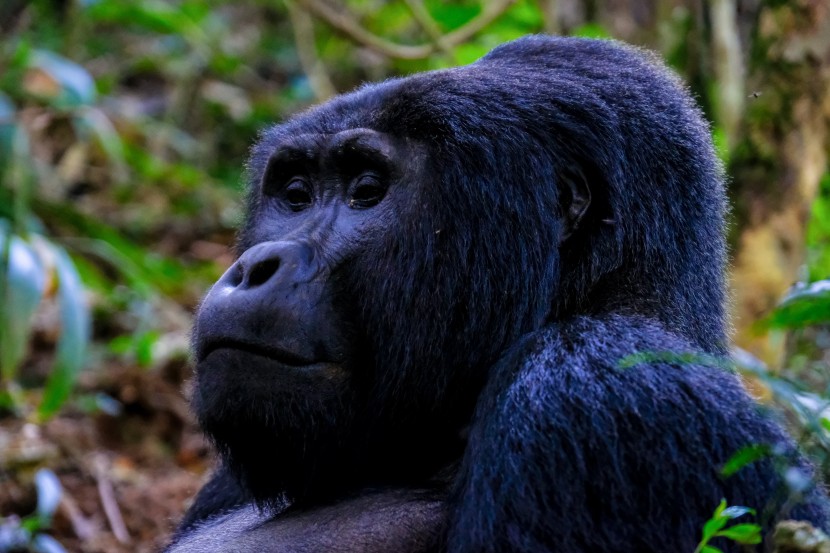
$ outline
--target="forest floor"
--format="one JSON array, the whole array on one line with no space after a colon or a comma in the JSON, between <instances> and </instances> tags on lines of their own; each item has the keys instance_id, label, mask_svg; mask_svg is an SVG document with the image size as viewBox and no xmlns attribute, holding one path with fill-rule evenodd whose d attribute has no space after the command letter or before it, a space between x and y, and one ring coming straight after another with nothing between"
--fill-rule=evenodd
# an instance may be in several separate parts
<instances>
[{"instance_id":1,"label":"forest floor","mask_svg":"<svg viewBox=\"0 0 830 553\"><path fill-rule=\"evenodd\" d=\"M110 366L104 371L83 373L78 392L90 398L100 394L117 400L121 406L117 413L85 412L74 403L63 410L62 414L39 426L13 417L0 419L0 515L25 516L35 511L37 501L33 478L37 469L45 467L54 471L61 483L63 494L49 533L70 552L88 553L157 552L166 543L181 516L211 467L210 448L196 426L183 394L191 370L184 360L179 360L154 370L127 366Z\"/></svg>"}]
</instances>

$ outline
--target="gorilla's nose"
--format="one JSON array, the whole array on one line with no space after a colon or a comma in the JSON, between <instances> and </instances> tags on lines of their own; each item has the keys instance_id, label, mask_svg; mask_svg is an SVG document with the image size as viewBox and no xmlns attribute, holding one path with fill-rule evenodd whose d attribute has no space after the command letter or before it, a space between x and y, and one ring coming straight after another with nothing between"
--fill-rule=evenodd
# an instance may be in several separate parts
<instances>
[{"instance_id":1,"label":"gorilla's nose","mask_svg":"<svg viewBox=\"0 0 830 553\"><path fill-rule=\"evenodd\" d=\"M221 286L229 286L237 290L251 290L262 287L271 288L284 288L307 282L313 279L317 272L313 249L307 244L300 242L273 241L258 244L245 251L236 262L223 276L217 284Z\"/></svg>"},{"instance_id":2,"label":"gorilla's nose","mask_svg":"<svg viewBox=\"0 0 830 553\"><path fill-rule=\"evenodd\" d=\"M237 349L268 357L286 365L307 365L331 358L327 341L333 334L327 327L330 319L329 304L324 298L325 288L320 277L323 272L320 260L313 247L300 241L272 241L258 244L245 251L208 292L198 311L194 333L196 337L194 345L197 360L201 361L216 348Z\"/></svg>"}]
</instances>

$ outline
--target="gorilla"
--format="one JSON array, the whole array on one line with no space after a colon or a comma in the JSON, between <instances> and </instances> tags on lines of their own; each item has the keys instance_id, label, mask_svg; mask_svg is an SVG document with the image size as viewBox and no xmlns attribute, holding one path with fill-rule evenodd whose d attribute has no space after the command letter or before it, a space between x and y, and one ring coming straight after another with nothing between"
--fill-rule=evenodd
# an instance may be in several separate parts
<instances>
[{"instance_id":1,"label":"gorilla","mask_svg":"<svg viewBox=\"0 0 830 553\"><path fill-rule=\"evenodd\" d=\"M200 424L217 448L222 464L187 513L168 551L205 551L692 552L719 501L753 508L766 538L777 520L794 517L828 529L828 501L819 486L791 486L793 472L813 482L813 471L781 428L752 401L726 363L724 181L705 121L682 85L654 56L617 42L532 36L502 45L472 65L389 80L332 99L263 132L250 157L247 219L238 239L239 258L210 290L199 310L193 334L195 378L192 402ZM776 454L754 461L727 478L720 469L736 452L753 445L769 446ZM725 540L715 545L733 552L739 546Z\"/></svg>"}]
</instances>

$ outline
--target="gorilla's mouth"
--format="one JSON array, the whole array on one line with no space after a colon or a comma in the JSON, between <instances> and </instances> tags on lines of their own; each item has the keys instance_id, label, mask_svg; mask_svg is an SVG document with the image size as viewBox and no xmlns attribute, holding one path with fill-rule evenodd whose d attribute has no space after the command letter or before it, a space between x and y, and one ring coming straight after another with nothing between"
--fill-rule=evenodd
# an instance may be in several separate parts
<instances>
[{"instance_id":1,"label":"gorilla's mouth","mask_svg":"<svg viewBox=\"0 0 830 553\"><path fill-rule=\"evenodd\" d=\"M287 366L300 368L323 363L324 360L312 359L276 346L246 342L227 338L229 339L216 339L203 344L197 357L197 362L202 362L210 355L216 351L222 349L228 349L267 358L268 359Z\"/></svg>"}]
</instances>

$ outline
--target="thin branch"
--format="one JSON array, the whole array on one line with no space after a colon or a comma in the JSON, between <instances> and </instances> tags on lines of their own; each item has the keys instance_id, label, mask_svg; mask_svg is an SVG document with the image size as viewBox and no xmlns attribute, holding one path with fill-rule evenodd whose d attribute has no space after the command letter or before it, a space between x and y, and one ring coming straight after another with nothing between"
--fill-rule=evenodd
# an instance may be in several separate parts
<instances>
[{"instance_id":1,"label":"thin branch","mask_svg":"<svg viewBox=\"0 0 830 553\"><path fill-rule=\"evenodd\" d=\"M291 0L285 0L294 33L297 51L302 68L309 80L310 85L317 99L321 101L334 96L337 92L323 64L317 54L312 20L309 14L301 9Z\"/></svg>"},{"instance_id":2,"label":"thin branch","mask_svg":"<svg viewBox=\"0 0 830 553\"><path fill-rule=\"evenodd\" d=\"M409 8L414 18L431 39L436 47L441 50L454 61L458 62L452 47L445 43L443 34L435 21L429 12L422 0L404 0Z\"/></svg>"},{"instance_id":3,"label":"thin branch","mask_svg":"<svg viewBox=\"0 0 830 553\"><path fill-rule=\"evenodd\" d=\"M739 126L743 119L745 99L744 82L745 73L736 15L738 11L735 0L712 0L709 6L712 29L712 38L714 70L719 85L716 89L717 93L716 111L718 118L726 133L729 147L735 147Z\"/></svg>"},{"instance_id":4,"label":"thin branch","mask_svg":"<svg viewBox=\"0 0 830 553\"><path fill-rule=\"evenodd\" d=\"M561 32L559 5L559 0L540 0L538 4L543 17L545 32L549 34L560 34Z\"/></svg>"},{"instance_id":5,"label":"thin branch","mask_svg":"<svg viewBox=\"0 0 830 553\"><path fill-rule=\"evenodd\" d=\"M76 536L83 542L91 541L98 533L94 524L87 518L83 514L74 498L64 489L60 499L59 508L69 521Z\"/></svg>"},{"instance_id":6,"label":"thin branch","mask_svg":"<svg viewBox=\"0 0 830 553\"><path fill-rule=\"evenodd\" d=\"M97 482L98 493L108 522L113 534L118 541L123 544L128 544L130 541L130 537L117 502L112 484L107 474L108 468L108 463L103 454L96 454L93 459L94 476Z\"/></svg>"},{"instance_id":7,"label":"thin branch","mask_svg":"<svg viewBox=\"0 0 830 553\"><path fill-rule=\"evenodd\" d=\"M445 38L447 43L454 46L465 42L489 25L505 12L517 0L494 0L484 6L481 13L461 27L447 34Z\"/></svg>"},{"instance_id":8,"label":"thin branch","mask_svg":"<svg viewBox=\"0 0 830 553\"><path fill-rule=\"evenodd\" d=\"M429 56L433 50L433 45L408 46L395 43L377 36L363 28L349 13L342 12L319 0L299 0L298 3L323 20L355 41L371 48L389 57L404 59L422 59Z\"/></svg>"},{"instance_id":9,"label":"thin branch","mask_svg":"<svg viewBox=\"0 0 830 553\"><path fill-rule=\"evenodd\" d=\"M346 35L354 41L371 48L386 56L401 59L422 59L431 55L439 44L441 48L452 48L470 39L504 13L517 0L494 0L484 6L481 13L461 27L436 39L434 44L410 45L404 45L393 42L378 36L365 29L347 12L336 9L323 0L297 0L300 5Z\"/></svg>"}]
</instances>

